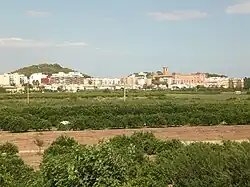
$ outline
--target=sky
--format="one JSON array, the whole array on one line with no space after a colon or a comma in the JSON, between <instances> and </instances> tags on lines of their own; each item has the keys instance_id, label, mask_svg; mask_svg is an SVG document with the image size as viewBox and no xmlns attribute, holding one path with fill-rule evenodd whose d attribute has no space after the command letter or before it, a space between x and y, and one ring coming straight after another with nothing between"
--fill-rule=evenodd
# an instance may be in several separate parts
<instances>
[{"instance_id":1,"label":"sky","mask_svg":"<svg viewBox=\"0 0 250 187\"><path fill-rule=\"evenodd\" d=\"M220 73L239 77L250 76L250 0L104 0L45 0L41 1L27 0L9 0L0 2L0 73L7 72L29 65L43 63L57 63L93 76L103 77L107 76L112 77L123 76L135 72L161 70L161 66L168 66L170 72L181 72L185 73L200 72Z\"/></svg>"}]
</instances>

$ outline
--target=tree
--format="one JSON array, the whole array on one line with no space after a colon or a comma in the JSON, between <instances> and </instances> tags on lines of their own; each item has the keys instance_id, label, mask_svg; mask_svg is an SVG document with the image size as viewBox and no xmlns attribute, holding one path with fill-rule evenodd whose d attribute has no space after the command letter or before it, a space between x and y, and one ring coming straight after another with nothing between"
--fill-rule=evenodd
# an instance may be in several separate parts
<instances>
[{"instance_id":1,"label":"tree","mask_svg":"<svg viewBox=\"0 0 250 187\"><path fill-rule=\"evenodd\" d=\"M8 116L4 121L4 125L3 130L5 130L15 133L23 132L27 132L29 129L30 128L28 123L23 117L15 116Z\"/></svg>"},{"instance_id":2,"label":"tree","mask_svg":"<svg viewBox=\"0 0 250 187\"><path fill-rule=\"evenodd\" d=\"M234 89L234 83L232 79L229 79L229 87L230 89Z\"/></svg>"},{"instance_id":3,"label":"tree","mask_svg":"<svg viewBox=\"0 0 250 187\"><path fill-rule=\"evenodd\" d=\"M128 174L129 168L128 159L126 159L120 154L119 154L107 144L105 144L84 148L86 149L81 149L74 147L71 148L71 153L67 153L62 155L58 155L54 157L47 157L46 161L42 165L41 171L43 175L44 179L47 183L47 186L70 187L75 186L84 186L89 187L96 186L104 186L115 187L120 186L126 182L129 178Z\"/></svg>"},{"instance_id":4,"label":"tree","mask_svg":"<svg viewBox=\"0 0 250 187\"><path fill-rule=\"evenodd\" d=\"M91 80L89 80L88 83L90 85L92 85L93 81Z\"/></svg>"},{"instance_id":5,"label":"tree","mask_svg":"<svg viewBox=\"0 0 250 187\"><path fill-rule=\"evenodd\" d=\"M2 87L0 87L0 93L6 93L6 89Z\"/></svg>"},{"instance_id":6,"label":"tree","mask_svg":"<svg viewBox=\"0 0 250 187\"><path fill-rule=\"evenodd\" d=\"M217 77L226 78L227 76L222 74L208 73L206 73L206 76L207 78L212 77Z\"/></svg>"},{"instance_id":7,"label":"tree","mask_svg":"<svg viewBox=\"0 0 250 187\"><path fill-rule=\"evenodd\" d=\"M244 89L250 89L250 78L246 77L244 79Z\"/></svg>"},{"instance_id":8,"label":"tree","mask_svg":"<svg viewBox=\"0 0 250 187\"><path fill-rule=\"evenodd\" d=\"M62 92L63 90L63 86L59 86L57 89L58 92Z\"/></svg>"},{"instance_id":9,"label":"tree","mask_svg":"<svg viewBox=\"0 0 250 187\"><path fill-rule=\"evenodd\" d=\"M7 142L4 144L0 145L0 153L5 153L10 155L14 155L18 153L19 151L17 146L11 143Z\"/></svg>"}]
</instances>

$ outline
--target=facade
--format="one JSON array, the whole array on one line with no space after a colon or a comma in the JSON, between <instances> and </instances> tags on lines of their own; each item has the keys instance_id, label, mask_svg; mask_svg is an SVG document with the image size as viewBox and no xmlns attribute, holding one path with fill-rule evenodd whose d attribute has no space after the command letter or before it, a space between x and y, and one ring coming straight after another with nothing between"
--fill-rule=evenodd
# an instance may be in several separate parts
<instances>
[{"instance_id":1,"label":"facade","mask_svg":"<svg viewBox=\"0 0 250 187\"><path fill-rule=\"evenodd\" d=\"M74 84L84 84L84 80L85 78L81 73L77 72L73 72L67 73L69 74L62 72L60 72L56 74L52 74L52 76L50 78L50 84L61 84L65 85Z\"/></svg>"},{"instance_id":2,"label":"facade","mask_svg":"<svg viewBox=\"0 0 250 187\"><path fill-rule=\"evenodd\" d=\"M231 89L238 88L243 88L244 86L244 79L242 78L232 78L216 77L208 77L210 78L206 78L205 85L204 85L205 87L216 88L233 88Z\"/></svg>"},{"instance_id":3,"label":"facade","mask_svg":"<svg viewBox=\"0 0 250 187\"><path fill-rule=\"evenodd\" d=\"M42 79L47 78L47 75L46 75L42 73L36 73L32 74L29 78L29 83L31 84L35 84L33 83L38 82L39 85L42 84Z\"/></svg>"},{"instance_id":4,"label":"facade","mask_svg":"<svg viewBox=\"0 0 250 187\"><path fill-rule=\"evenodd\" d=\"M23 85L23 84L28 82L28 80L26 76L22 74L15 73L13 74L9 74L10 78L10 85L14 85L19 86Z\"/></svg>"},{"instance_id":5,"label":"facade","mask_svg":"<svg viewBox=\"0 0 250 187\"><path fill-rule=\"evenodd\" d=\"M206 78L205 83L204 87L205 85L205 87L214 88L229 88L229 78L223 77L208 77L210 78Z\"/></svg>"},{"instance_id":6,"label":"facade","mask_svg":"<svg viewBox=\"0 0 250 187\"><path fill-rule=\"evenodd\" d=\"M3 74L1 75L0 76L0 86L9 86L10 84L10 78L9 74Z\"/></svg>"},{"instance_id":7,"label":"facade","mask_svg":"<svg viewBox=\"0 0 250 187\"><path fill-rule=\"evenodd\" d=\"M167 86L175 85L178 87L178 85L180 85L179 87L183 87L183 86L187 85L190 87L194 87L200 85L204 85L206 76L205 73L195 73L189 74L175 73L169 74L168 69L167 67L163 67L163 73L161 74L154 73L152 78L154 81L162 84L166 83L169 85Z\"/></svg>"},{"instance_id":8,"label":"facade","mask_svg":"<svg viewBox=\"0 0 250 187\"><path fill-rule=\"evenodd\" d=\"M84 84L85 85L89 85L90 87L90 85L98 87L103 86L116 86L121 84L121 82L119 78L87 78Z\"/></svg>"},{"instance_id":9,"label":"facade","mask_svg":"<svg viewBox=\"0 0 250 187\"><path fill-rule=\"evenodd\" d=\"M25 83L27 83L27 77L25 75L16 73L12 74L6 74L8 73L0 75L0 85L3 86L15 86L19 87L23 85Z\"/></svg>"},{"instance_id":10,"label":"facade","mask_svg":"<svg viewBox=\"0 0 250 187\"><path fill-rule=\"evenodd\" d=\"M127 77L124 77L120 79L121 81L120 80L121 85L132 86L134 88L141 88L145 85L149 86L150 85L152 84L152 80L151 78L147 78L147 74L146 74L142 72L140 73L138 73L138 75L133 74Z\"/></svg>"},{"instance_id":11,"label":"facade","mask_svg":"<svg viewBox=\"0 0 250 187\"><path fill-rule=\"evenodd\" d=\"M236 88L240 89L244 88L244 79L242 78L229 78L229 88Z\"/></svg>"}]
</instances>

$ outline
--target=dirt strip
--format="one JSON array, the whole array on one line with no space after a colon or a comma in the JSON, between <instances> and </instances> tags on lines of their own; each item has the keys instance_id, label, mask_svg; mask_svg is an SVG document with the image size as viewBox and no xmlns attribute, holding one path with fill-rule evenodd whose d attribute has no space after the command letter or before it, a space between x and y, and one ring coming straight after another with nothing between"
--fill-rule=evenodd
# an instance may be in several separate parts
<instances>
[{"instance_id":1,"label":"dirt strip","mask_svg":"<svg viewBox=\"0 0 250 187\"><path fill-rule=\"evenodd\" d=\"M96 130L74 131L63 132L59 131L41 132L15 133L0 132L0 144L8 141L17 145L20 151L19 155L20 155L25 162L30 165L36 169L38 169L42 158L41 156L37 154L38 147L34 143L35 138L38 138L44 141L45 145L44 145L43 149L46 149L58 136L63 135L69 136L75 138L79 143L84 144L92 145L97 143L101 140L106 140L113 137L117 135L131 135L132 133L141 131L148 132L153 132L156 137L163 140L176 139L189 142L192 141L208 141L214 143L218 143L222 140L248 140L250 137L250 125L246 125L242 126L217 126L201 127L203 126L195 127L180 127L162 128L154 129L150 128L138 129L127 129L105 130Z\"/></svg>"},{"instance_id":2,"label":"dirt strip","mask_svg":"<svg viewBox=\"0 0 250 187\"><path fill-rule=\"evenodd\" d=\"M201 126L195 127L182 127L160 128L154 129L150 128L138 129L124 129L102 130L96 130L74 131L57 131L39 132L17 133L0 132L0 144L7 141L13 143L17 145L20 151L36 150L38 148L34 143L35 138L39 138L45 142L44 148L47 148L58 136L63 135L69 136L75 138L79 143L89 145L98 143L101 140L105 140L113 137L117 135L130 135L134 132L145 131L149 132L153 132L157 138L164 140L173 139L179 139L185 141L194 141L217 140L244 140L250 138L250 125L245 125L243 126L209 126L205 127Z\"/></svg>"}]
</instances>

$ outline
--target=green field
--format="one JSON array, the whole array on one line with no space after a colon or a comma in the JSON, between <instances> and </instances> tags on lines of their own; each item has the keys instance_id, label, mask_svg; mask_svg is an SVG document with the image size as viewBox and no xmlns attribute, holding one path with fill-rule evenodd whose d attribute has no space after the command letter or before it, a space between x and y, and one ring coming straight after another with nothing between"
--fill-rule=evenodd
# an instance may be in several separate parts
<instances>
[{"instance_id":1,"label":"green field","mask_svg":"<svg viewBox=\"0 0 250 187\"><path fill-rule=\"evenodd\" d=\"M210 186L215 187L219 186L223 187L236 186L241 187L250 186L249 170L250 162L250 142L238 143L227 141L221 145L205 143L194 143L186 145L177 140L164 141L157 139L150 133L136 133L129 137L123 136L118 136L108 141L91 146L81 145L73 139L66 137L58 137L44 153L37 152L42 159L38 172L26 164L17 154L18 150L15 145L8 143L0 145L0 186L7 187L85 187L165 187L170 184L176 187L205 187ZM107 92L65 93L35 93L30 95L30 103L27 105L26 95L10 95L4 94L0 95L0 129L14 133L32 131L64 130L107 129L127 128L192 126L233 125L250 124L250 95L237 95L230 93L172 92L156 91L154 92L128 92L124 102L123 97L123 92ZM45 144L38 136L34 142L39 150ZM69 121L69 124L62 124L61 121Z\"/></svg>"},{"instance_id":2,"label":"green field","mask_svg":"<svg viewBox=\"0 0 250 187\"><path fill-rule=\"evenodd\" d=\"M26 94L14 95L10 95L4 94L0 95L0 116L1 120L0 129L13 132L24 132L32 130L40 131L41 130L74 130L97 129L132 128L151 127L163 127L189 125L216 125L223 124L225 125L250 124L250 96L246 94L238 95L231 93L203 92L174 92L156 91L148 92L144 91L138 92L127 92L126 101L123 100L123 92L119 91L115 92L102 92L69 93L34 93L30 94L30 103L27 105ZM66 125L61 124L62 120L71 122Z\"/></svg>"}]
</instances>

